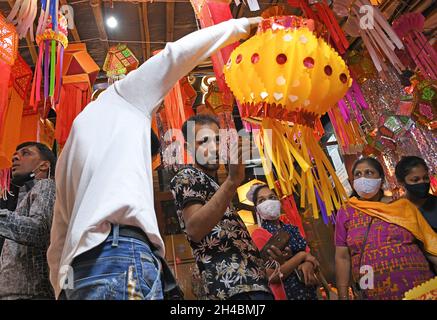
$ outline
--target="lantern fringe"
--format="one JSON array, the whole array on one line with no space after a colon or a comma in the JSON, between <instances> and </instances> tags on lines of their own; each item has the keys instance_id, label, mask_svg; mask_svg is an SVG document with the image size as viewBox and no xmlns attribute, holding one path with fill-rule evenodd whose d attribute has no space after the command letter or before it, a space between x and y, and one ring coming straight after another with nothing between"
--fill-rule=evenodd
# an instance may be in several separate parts
<instances>
[{"instance_id":1,"label":"lantern fringe","mask_svg":"<svg viewBox=\"0 0 437 320\"><path fill-rule=\"evenodd\" d=\"M314 10L312 9L307 0L288 0L288 4L293 7L297 7L301 9L304 13L307 18L312 19L316 21L322 22L326 27L328 32L327 37L324 37L326 41L331 43L337 50L340 54L344 54L349 47L349 43L343 31L337 21L332 10L330 8L326 1L326 0L319 1L312 5L316 9Z\"/></svg>"},{"instance_id":2,"label":"lantern fringe","mask_svg":"<svg viewBox=\"0 0 437 320\"><path fill-rule=\"evenodd\" d=\"M0 169L0 195L1 199L6 200L8 195L11 195L10 191L11 173L11 169L9 168L5 169Z\"/></svg>"},{"instance_id":3,"label":"lantern fringe","mask_svg":"<svg viewBox=\"0 0 437 320\"><path fill-rule=\"evenodd\" d=\"M17 0L12 8L10 13L7 18L7 20L16 26L16 29L20 39L25 37L29 31L30 38L32 42L34 41L33 28L33 24L37 14L37 0Z\"/></svg>"},{"instance_id":4,"label":"lantern fringe","mask_svg":"<svg viewBox=\"0 0 437 320\"><path fill-rule=\"evenodd\" d=\"M300 206L305 208L306 202L310 204L315 219L319 218L319 210L329 216L346 201L347 195L330 162L315 138L312 128L300 125L289 126L287 122L264 118L259 133L255 135L255 140L259 150L267 180L270 188L276 188L274 181L278 180L283 195L290 195L297 190L295 185L300 185ZM324 208L321 207L317 200L316 191L324 204ZM271 163L275 169L271 168Z\"/></svg>"},{"instance_id":5,"label":"lantern fringe","mask_svg":"<svg viewBox=\"0 0 437 320\"><path fill-rule=\"evenodd\" d=\"M423 33L425 18L421 13L408 13L401 16L393 22L393 28L398 36L402 38L408 52L417 66L421 71L424 77L432 79L437 79L437 53L428 41Z\"/></svg>"},{"instance_id":6,"label":"lantern fringe","mask_svg":"<svg viewBox=\"0 0 437 320\"><path fill-rule=\"evenodd\" d=\"M378 72L383 73L389 69L384 63L386 59L394 66L399 74L405 67L395 53L396 48L400 50L404 49L404 46L401 40L386 19L380 10L376 7L372 7L372 12L369 13L373 20L369 24L371 23L371 27L361 27L361 16L359 10L365 6L371 7L369 0L357 0L353 1L350 1L349 16L344 28L347 33L354 37L360 36L364 43Z\"/></svg>"}]
</instances>

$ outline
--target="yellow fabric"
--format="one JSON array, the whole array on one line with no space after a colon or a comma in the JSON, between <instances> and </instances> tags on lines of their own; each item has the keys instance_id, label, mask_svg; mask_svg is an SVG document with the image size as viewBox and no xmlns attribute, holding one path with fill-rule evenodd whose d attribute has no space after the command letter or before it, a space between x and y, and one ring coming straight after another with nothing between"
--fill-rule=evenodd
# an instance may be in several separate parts
<instances>
[{"instance_id":1,"label":"yellow fabric","mask_svg":"<svg viewBox=\"0 0 437 320\"><path fill-rule=\"evenodd\" d=\"M437 300L437 277L434 278L424 283L417 286L405 293L404 298L404 300Z\"/></svg>"},{"instance_id":2,"label":"yellow fabric","mask_svg":"<svg viewBox=\"0 0 437 320\"><path fill-rule=\"evenodd\" d=\"M355 197L353 197L349 200L348 204L354 208L363 212L373 217L376 217L384 221L403 227L409 231L419 240L424 244L424 247L427 252L433 255L437 255L437 235L430 226L416 206L406 199L401 199L388 204L380 202L364 201L359 200Z\"/></svg>"},{"instance_id":3,"label":"yellow fabric","mask_svg":"<svg viewBox=\"0 0 437 320\"><path fill-rule=\"evenodd\" d=\"M305 207L306 202L311 206L315 219L319 217L318 203L315 191L316 189L326 208L327 214L330 215L335 209L339 209L342 204L347 198L344 188L335 173L335 171L325 154L320 147L315 138L311 128L299 125L290 126L285 122L266 118L262 120L262 125L256 140L257 146L259 151L269 187L277 189L271 164L273 164L281 190L278 194L289 195L295 192L295 185L299 183L300 187L301 207ZM302 170L301 175L294 169L294 161ZM317 172L310 165L314 162ZM298 141L294 138L300 136Z\"/></svg>"}]
</instances>

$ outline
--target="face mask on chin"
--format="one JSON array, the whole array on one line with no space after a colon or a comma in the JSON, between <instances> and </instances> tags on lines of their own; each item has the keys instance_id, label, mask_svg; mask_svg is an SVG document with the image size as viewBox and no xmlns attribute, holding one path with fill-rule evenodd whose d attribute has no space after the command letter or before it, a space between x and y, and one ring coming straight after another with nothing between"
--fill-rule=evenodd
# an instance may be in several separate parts
<instances>
[{"instance_id":1,"label":"face mask on chin","mask_svg":"<svg viewBox=\"0 0 437 320\"><path fill-rule=\"evenodd\" d=\"M39 168L42 163L40 163L36 168L29 173L17 175L14 177L12 177L11 182L12 184L18 187L22 187L25 183L35 179L36 176L35 171L39 169Z\"/></svg>"},{"instance_id":2,"label":"face mask on chin","mask_svg":"<svg viewBox=\"0 0 437 320\"><path fill-rule=\"evenodd\" d=\"M18 187L22 187L25 183L34 179L36 175L35 174L34 172L30 172L30 173L19 175L14 176L11 180L11 183L16 186Z\"/></svg>"},{"instance_id":3,"label":"face mask on chin","mask_svg":"<svg viewBox=\"0 0 437 320\"><path fill-rule=\"evenodd\" d=\"M374 197L381 189L382 179L371 179L362 177L358 179L354 180L353 185L354 185L354 189L361 198L366 199L370 199Z\"/></svg>"},{"instance_id":4,"label":"face mask on chin","mask_svg":"<svg viewBox=\"0 0 437 320\"><path fill-rule=\"evenodd\" d=\"M278 200L267 200L256 206L257 207L257 211L262 220L275 220L279 219L281 212L281 202Z\"/></svg>"}]
</instances>

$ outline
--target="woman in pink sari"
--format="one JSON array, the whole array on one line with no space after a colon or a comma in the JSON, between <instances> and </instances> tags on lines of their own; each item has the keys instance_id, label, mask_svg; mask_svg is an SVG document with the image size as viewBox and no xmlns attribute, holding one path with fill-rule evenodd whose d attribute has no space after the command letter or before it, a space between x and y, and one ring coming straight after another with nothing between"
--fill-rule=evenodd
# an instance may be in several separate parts
<instances>
[{"instance_id":1,"label":"woman in pink sari","mask_svg":"<svg viewBox=\"0 0 437 320\"><path fill-rule=\"evenodd\" d=\"M381 188L384 178L384 174L381 164L373 158L363 158L355 163L352 171L354 183L355 196L350 199L346 207L338 212L337 218L335 239L336 243L336 270L337 286L340 299L348 299L348 290L351 280L361 288L362 298L372 300L391 300L402 299L406 291L434 277L428 259L435 264L437 251L437 236L412 203L404 199L394 202L385 197Z\"/></svg>"}]
</instances>

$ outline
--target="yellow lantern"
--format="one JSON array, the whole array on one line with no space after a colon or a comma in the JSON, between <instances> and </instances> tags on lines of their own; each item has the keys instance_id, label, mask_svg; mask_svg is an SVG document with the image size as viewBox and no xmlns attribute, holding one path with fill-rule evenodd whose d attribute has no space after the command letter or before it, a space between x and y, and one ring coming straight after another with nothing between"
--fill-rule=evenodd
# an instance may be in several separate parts
<instances>
[{"instance_id":1,"label":"yellow lantern","mask_svg":"<svg viewBox=\"0 0 437 320\"><path fill-rule=\"evenodd\" d=\"M314 216L318 216L318 207L323 200L328 214L340 206L346 196L343 188L326 156L319 146L313 134L317 120L343 97L352 83L347 65L337 52L324 41L313 33L314 24L312 20L294 16L282 16L265 19L259 25L257 34L235 49L224 69L225 79L236 98L242 106L242 116L245 120L258 123L261 127L257 142L266 170L270 161L274 165L275 177L272 170L267 170L267 179L271 188L278 187L272 182L278 180L282 194L289 195L296 190L295 185L300 184L302 205L308 202L312 205ZM301 171L295 168L296 162ZM266 138L271 134L271 139Z\"/></svg>"}]
</instances>

